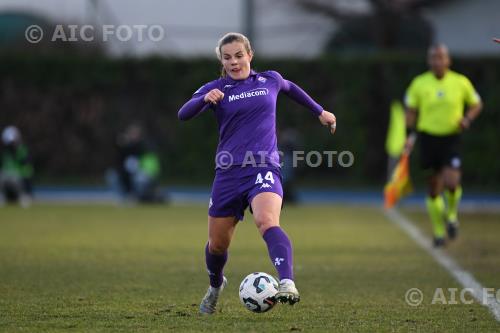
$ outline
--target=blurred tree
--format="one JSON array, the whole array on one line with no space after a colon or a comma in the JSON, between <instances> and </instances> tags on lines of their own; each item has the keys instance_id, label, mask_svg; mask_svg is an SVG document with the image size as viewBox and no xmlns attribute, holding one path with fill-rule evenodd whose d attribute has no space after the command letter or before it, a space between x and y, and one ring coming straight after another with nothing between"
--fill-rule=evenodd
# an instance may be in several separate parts
<instances>
[{"instance_id":1,"label":"blurred tree","mask_svg":"<svg viewBox=\"0 0 500 333\"><path fill-rule=\"evenodd\" d=\"M104 54L104 48L102 43L97 40L87 41L82 40L81 35L72 36L69 28L69 24L57 24L44 17L27 12L21 11L2 11L0 14L0 53L6 54L10 53L21 54L69 54L90 55L92 56ZM37 32L30 37L35 39L40 36L40 41L32 42L29 41L30 35L30 29L37 26L43 33ZM60 33L56 35L56 30Z\"/></svg>"},{"instance_id":2,"label":"blurred tree","mask_svg":"<svg viewBox=\"0 0 500 333\"><path fill-rule=\"evenodd\" d=\"M455 0L360 0L356 1L334 0L294 0L299 6L309 11L323 14L333 19L339 26L328 43L325 51L330 52L334 50L353 51L408 50L417 50L426 49L434 40L434 32L431 24L422 14L422 8L436 7Z\"/></svg>"}]
</instances>

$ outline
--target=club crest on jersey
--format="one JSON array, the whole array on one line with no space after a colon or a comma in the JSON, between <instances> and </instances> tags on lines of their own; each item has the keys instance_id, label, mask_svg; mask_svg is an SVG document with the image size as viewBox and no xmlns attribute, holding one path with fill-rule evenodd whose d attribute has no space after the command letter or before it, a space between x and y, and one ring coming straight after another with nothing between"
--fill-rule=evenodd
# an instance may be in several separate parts
<instances>
[{"instance_id":1,"label":"club crest on jersey","mask_svg":"<svg viewBox=\"0 0 500 333\"><path fill-rule=\"evenodd\" d=\"M232 101L248 98L259 96L263 96L268 95L269 91L267 88L256 88L258 89L254 89L247 91L243 92L239 94L234 94L229 96L228 99L229 102L234 102Z\"/></svg>"}]
</instances>

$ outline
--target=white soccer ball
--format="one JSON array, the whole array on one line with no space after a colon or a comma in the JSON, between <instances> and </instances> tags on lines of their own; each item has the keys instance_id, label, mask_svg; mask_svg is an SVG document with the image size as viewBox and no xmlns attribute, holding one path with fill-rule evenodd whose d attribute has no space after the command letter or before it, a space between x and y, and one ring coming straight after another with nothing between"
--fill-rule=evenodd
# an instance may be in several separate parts
<instances>
[{"instance_id":1,"label":"white soccer ball","mask_svg":"<svg viewBox=\"0 0 500 333\"><path fill-rule=\"evenodd\" d=\"M274 277L266 273L260 272L250 274L244 278L240 285L239 292L239 296L242 303L249 310L258 313L266 312L273 308L276 303L275 297L278 290L278 283Z\"/></svg>"}]
</instances>

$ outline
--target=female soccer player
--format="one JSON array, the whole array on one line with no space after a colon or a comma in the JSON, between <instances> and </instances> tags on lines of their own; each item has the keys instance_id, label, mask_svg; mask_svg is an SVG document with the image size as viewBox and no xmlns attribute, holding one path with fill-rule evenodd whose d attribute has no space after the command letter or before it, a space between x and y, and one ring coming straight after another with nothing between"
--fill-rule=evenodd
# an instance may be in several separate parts
<instances>
[{"instance_id":1,"label":"female soccer player","mask_svg":"<svg viewBox=\"0 0 500 333\"><path fill-rule=\"evenodd\" d=\"M216 48L216 54L222 65L222 77L204 85L194 93L193 97L179 110L178 116L180 120L188 120L210 108L214 110L219 130L219 141L216 158L216 174L213 184L209 206L208 227L208 242L205 248L205 254L210 283L208 290L200 305L200 313L205 314L214 314L220 293L228 282L222 273L228 257L227 253L237 222L243 219L244 211L249 205L257 227L267 245L270 258L278 273L280 281L277 300L283 303L293 304L299 301L300 297L294 283L291 241L280 226L279 220L283 195L276 132L276 102L278 94L282 92L306 108L334 133L336 126L336 117L331 113L326 111L294 83L284 79L278 72L268 71L257 73L251 69L251 62L254 54L249 41L244 35L237 33L228 33L220 39Z\"/></svg>"}]
</instances>

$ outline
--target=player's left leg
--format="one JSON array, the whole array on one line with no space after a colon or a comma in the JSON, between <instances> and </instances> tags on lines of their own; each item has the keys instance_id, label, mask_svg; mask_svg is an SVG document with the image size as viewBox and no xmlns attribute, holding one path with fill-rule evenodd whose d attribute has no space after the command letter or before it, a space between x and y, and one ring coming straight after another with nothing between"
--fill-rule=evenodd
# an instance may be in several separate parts
<instances>
[{"instance_id":1,"label":"player's left leg","mask_svg":"<svg viewBox=\"0 0 500 333\"><path fill-rule=\"evenodd\" d=\"M444 186L445 190L444 192L446 201L447 211L446 209L447 230L449 238L452 239L456 238L458 233L458 207L461 199L462 193L462 188L460 183L461 173L460 168L448 167L443 168L443 174Z\"/></svg>"},{"instance_id":2,"label":"player's left leg","mask_svg":"<svg viewBox=\"0 0 500 333\"><path fill-rule=\"evenodd\" d=\"M293 264L292 245L287 235L280 226L279 221L282 203L282 197L276 193L270 192L263 192L256 195L252 200L251 205L255 222L263 238L267 245L270 258L278 273L280 281L279 291L276 296L277 300L284 303L294 304L300 300L300 296L295 286L293 272Z\"/></svg>"}]
</instances>

